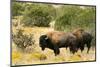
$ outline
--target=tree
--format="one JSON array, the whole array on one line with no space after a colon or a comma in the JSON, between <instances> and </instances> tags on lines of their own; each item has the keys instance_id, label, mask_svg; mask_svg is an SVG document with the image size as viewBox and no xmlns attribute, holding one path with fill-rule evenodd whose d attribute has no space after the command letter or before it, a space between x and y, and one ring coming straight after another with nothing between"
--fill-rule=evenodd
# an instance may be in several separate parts
<instances>
[{"instance_id":1,"label":"tree","mask_svg":"<svg viewBox=\"0 0 100 67\"><path fill-rule=\"evenodd\" d=\"M49 26L50 20L51 22L54 18L55 14L55 10L51 5L45 4L32 4L32 3L28 6L27 7L25 10L24 14L23 18L24 17L22 21L23 22L25 26Z\"/></svg>"},{"instance_id":2,"label":"tree","mask_svg":"<svg viewBox=\"0 0 100 67\"><path fill-rule=\"evenodd\" d=\"M12 16L15 17L13 16L18 16L23 14L24 8L23 3L19 2L12 2Z\"/></svg>"},{"instance_id":3,"label":"tree","mask_svg":"<svg viewBox=\"0 0 100 67\"><path fill-rule=\"evenodd\" d=\"M73 21L78 14L81 10L79 6L71 6L67 5L69 6L61 6L61 7L57 9L57 16L55 24L55 29L58 30L64 30L67 26L67 28L71 27L71 26L74 22Z\"/></svg>"},{"instance_id":4,"label":"tree","mask_svg":"<svg viewBox=\"0 0 100 67\"><path fill-rule=\"evenodd\" d=\"M71 30L78 27L83 28L88 28L88 29L96 27L95 26L95 7L89 7L85 6L87 7L83 6L82 7L80 6L73 6L67 5L69 6L63 6L59 8L58 8L57 12L58 10L58 14L56 15L58 15L56 19L55 25L55 29L57 30L61 30L66 31L67 30Z\"/></svg>"}]
</instances>

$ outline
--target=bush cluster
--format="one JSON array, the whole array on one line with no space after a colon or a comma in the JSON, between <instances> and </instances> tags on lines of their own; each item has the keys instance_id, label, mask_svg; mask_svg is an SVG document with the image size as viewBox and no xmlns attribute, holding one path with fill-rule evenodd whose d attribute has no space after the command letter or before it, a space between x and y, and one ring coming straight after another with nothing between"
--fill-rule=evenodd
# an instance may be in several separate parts
<instances>
[{"instance_id":1,"label":"bush cluster","mask_svg":"<svg viewBox=\"0 0 100 67\"><path fill-rule=\"evenodd\" d=\"M28 35L23 34L23 30L19 29L17 33L15 35L13 34L12 38L13 36L13 41L16 45L16 46L22 49L25 49L26 47L34 45L35 40L34 42L33 37L33 35L32 34Z\"/></svg>"}]
</instances>

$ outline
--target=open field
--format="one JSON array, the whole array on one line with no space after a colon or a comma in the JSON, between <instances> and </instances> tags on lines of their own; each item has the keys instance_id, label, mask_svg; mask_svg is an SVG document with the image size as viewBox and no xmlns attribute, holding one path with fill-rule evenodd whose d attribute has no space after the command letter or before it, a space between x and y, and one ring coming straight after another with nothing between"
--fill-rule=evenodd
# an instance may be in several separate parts
<instances>
[{"instance_id":1,"label":"open field","mask_svg":"<svg viewBox=\"0 0 100 67\"><path fill-rule=\"evenodd\" d=\"M85 61L94 61L95 59L95 48L91 48L89 53L88 55L86 51L87 51L86 47L85 49L82 54L80 50L75 54L74 55L70 54L70 53L69 49L66 50L65 48L61 48L60 50L60 54L57 56L55 56L53 51L47 48L46 48L43 52L39 46L39 39L40 35L44 34L49 31L53 31L53 29L48 27L32 27L34 28L27 27L23 27L24 31L24 34L34 34L35 43L34 46L31 46L25 49L25 51L23 52L18 48L16 46L14 42L12 42L12 65L20 65L35 64L39 64L54 63L66 62L70 62ZM16 28L14 26L12 29L13 30L11 31L15 33L16 32Z\"/></svg>"},{"instance_id":2,"label":"open field","mask_svg":"<svg viewBox=\"0 0 100 67\"><path fill-rule=\"evenodd\" d=\"M57 4L39 3L23 2L19 2L13 1L12 4L12 18L11 16L12 22L12 49L12 65L20 65L39 64L43 64L54 63L58 63L67 62L65 63L71 62L90 61L94 61L96 60L95 56L96 52L95 50L96 40L95 32L96 34L96 8L95 6L73 5ZM56 33L52 38L52 34L50 39L49 35L48 38L49 38L48 41L46 37L44 37L44 38L41 42L43 48L49 45L50 48L53 47L55 51L55 55L53 50L46 48L43 52L41 49L39 45L39 37L44 34L51 31L56 31L71 32L75 32L72 30L78 30L76 29L80 28L84 29L79 32L72 33L74 34L72 35L63 34L57 35ZM77 48L80 47L80 49L84 47L83 44L84 43L88 43L91 41L92 46L88 54L87 53L87 49L86 47L82 53L81 52L79 49L77 53L73 54L69 51L73 51L72 52L76 51ZM58 45L59 47L63 46L66 47L66 46L70 47L70 50L65 48L60 48L60 54L56 56L55 56L58 52L59 50L57 49ZM86 46L89 48L90 44ZM58 38L58 42L56 39ZM58 36L57 38L56 35ZM92 38L93 35L93 40ZM62 36L63 35L65 36ZM49 43L51 44L48 44Z\"/></svg>"}]
</instances>

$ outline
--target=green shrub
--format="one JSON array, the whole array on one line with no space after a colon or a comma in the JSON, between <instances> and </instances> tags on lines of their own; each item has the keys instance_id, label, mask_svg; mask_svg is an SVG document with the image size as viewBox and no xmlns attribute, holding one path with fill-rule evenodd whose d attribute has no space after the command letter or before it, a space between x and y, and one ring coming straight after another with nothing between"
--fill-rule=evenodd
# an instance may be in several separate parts
<instances>
[{"instance_id":1,"label":"green shrub","mask_svg":"<svg viewBox=\"0 0 100 67\"><path fill-rule=\"evenodd\" d=\"M43 4L45 5L41 4L32 4L32 3L28 6L27 7L25 10L22 22L23 22L25 26L43 26L48 27L50 22L53 20L54 16L55 15L53 11L55 11L55 10L51 5Z\"/></svg>"},{"instance_id":2,"label":"green shrub","mask_svg":"<svg viewBox=\"0 0 100 67\"><path fill-rule=\"evenodd\" d=\"M82 8L79 6L71 6L67 5L69 6L61 6L61 7L57 9L57 13L59 14L56 19L55 25L55 29L58 30L66 31L67 29L67 31L70 30L77 28L85 28L83 29L88 28L90 29L93 28L95 29L95 7L82 7Z\"/></svg>"},{"instance_id":3,"label":"green shrub","mask_svg":"<svg viewBox=\"0 0 100 67\"><path fill-rule=\"evenodd\" d=\"M23 15L24 8L24 4L20 2L14 2L16 1L12 2L12 18L14 18L14 16L18 16Z\"/></svg>"}]
</instances>

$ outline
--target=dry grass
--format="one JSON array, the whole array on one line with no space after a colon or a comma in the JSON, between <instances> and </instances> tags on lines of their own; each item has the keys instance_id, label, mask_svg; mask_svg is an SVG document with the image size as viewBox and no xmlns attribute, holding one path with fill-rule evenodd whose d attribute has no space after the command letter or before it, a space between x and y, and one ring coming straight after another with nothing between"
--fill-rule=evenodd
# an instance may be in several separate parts
<instances>
[{"instance_id":1,"label":"dry grass","mask_svg":"<svg viewBox=\"0 0 100 67\"><path fill-rule=\"evenodd\" d=\"M12 43L12 64L15 65L21 65L25 64L23 65L30 64L38 64L53 63L66 62L70 62L85 61L91 61L95 60L95 49L91 49L89 54L86 53L87 49L84 50L82 54L79 50L75 55L71 55L68 48L67 51L65 48L61 48L60 50L60 54L57 56L54 55L53 51L47 48L43 51L41 51L41 48L39 46L39 40L38 40L40 36L40 35L44 34L49 31L51 31L54 29L43 27L36 27L32 28L26 27L22 29L24 29L24 34L31 34L29 33L34 34L35 42L36 40L35 44L36 46L35 48L31 47L27 48L25 52L23 52L19 49L16 47L14 43ZM12 28L13 33L15 33L17 31L15 27Z\"/></svg>"}]
</instances>

